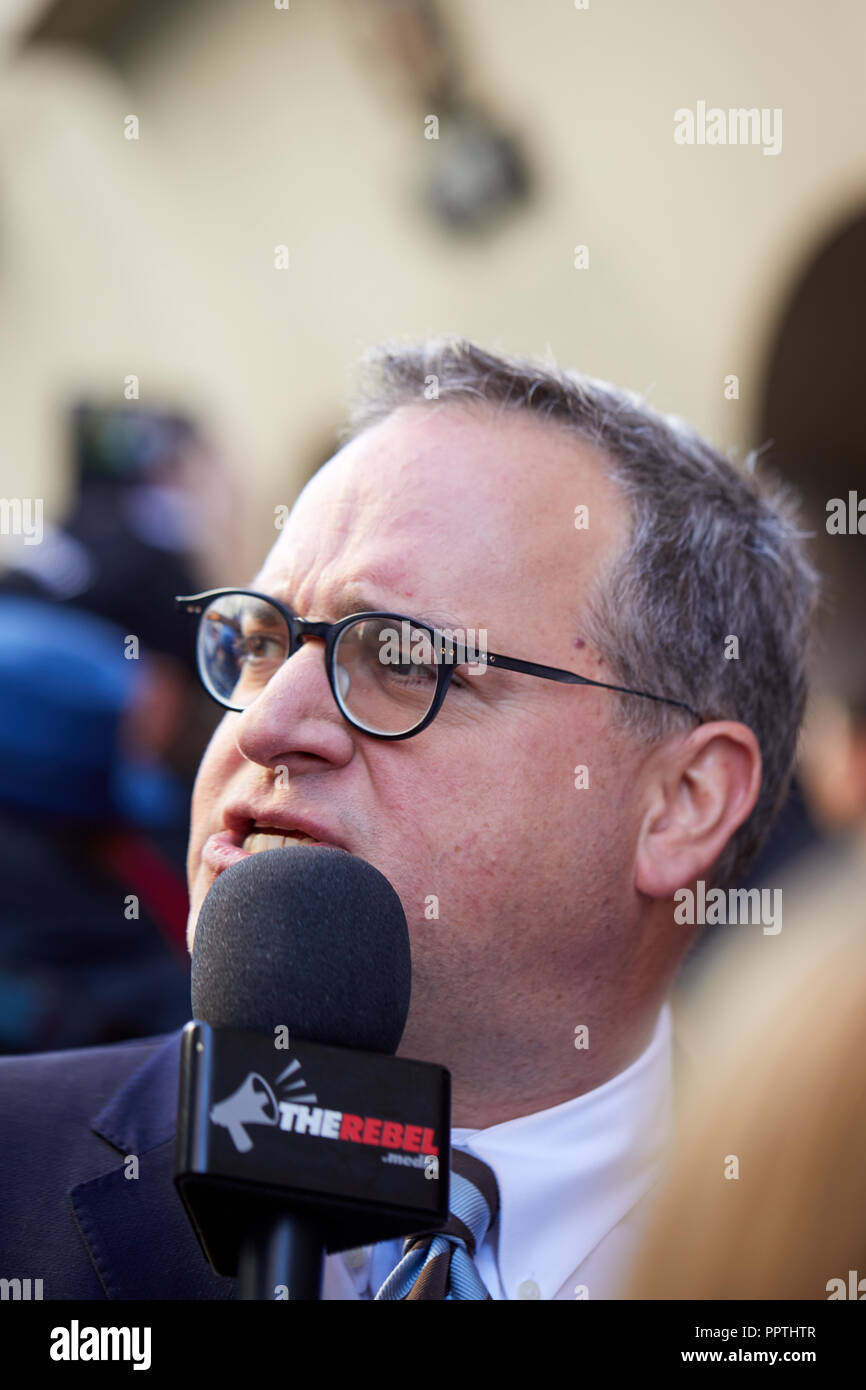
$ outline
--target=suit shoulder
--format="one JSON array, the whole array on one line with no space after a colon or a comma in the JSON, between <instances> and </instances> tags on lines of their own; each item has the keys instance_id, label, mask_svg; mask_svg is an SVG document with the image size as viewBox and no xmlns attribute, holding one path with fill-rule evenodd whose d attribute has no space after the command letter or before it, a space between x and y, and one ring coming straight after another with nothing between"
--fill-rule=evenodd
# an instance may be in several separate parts
<instances>
[{"instance_id":1,"label":"suit shoulder","mask_svg":"<svg viewBox=\"0 0 866 1390\"><path fill-rule=\"evenodd\" d=\"M74 1214L73 1193L82 1184L107 1180L123 1159L114 1143L94 1123L114 1100L136 1086L133 1079L175 1036L169 1035L97 1047L0 1059L0 1188L3 1192L3 1216L0 1225L0 1267L23 1276L31 1273L45 1280L45 1298L105 1298L104 1287ZM133 1098L129 1107L133 1123L141 1114Z\"/></svg>"},{"instance_id":2,"label":"suit shoulder","mask_svg":"<svg viewBox=\"0 0 866 1390\"><path fill-rule=\"evenodd\" d=\"M3 1126L3 1116L19 1126L29 1111L43 1114L48 1110L61 1129L65 1120L90 1118L168 1039L170 1034L95 1047L0 1058L0 1130Z\"/></svg>"}]
</instances>

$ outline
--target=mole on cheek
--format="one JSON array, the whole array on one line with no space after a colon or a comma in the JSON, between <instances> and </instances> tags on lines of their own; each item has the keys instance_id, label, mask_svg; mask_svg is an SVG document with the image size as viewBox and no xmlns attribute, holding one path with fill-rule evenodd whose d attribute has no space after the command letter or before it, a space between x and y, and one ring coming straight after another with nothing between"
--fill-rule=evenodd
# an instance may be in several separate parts
<instances>
[{"instance_id":1,"label":"mole on cheek","mask_svg":"<svg viewBox=\"0 0 866 1390\"><path fill-rule=\"evenodd\" d=\"M580 649L585 647L585 640L577 636L574 641L574 645L576 649Z\"/></svg>"}]
</instances>

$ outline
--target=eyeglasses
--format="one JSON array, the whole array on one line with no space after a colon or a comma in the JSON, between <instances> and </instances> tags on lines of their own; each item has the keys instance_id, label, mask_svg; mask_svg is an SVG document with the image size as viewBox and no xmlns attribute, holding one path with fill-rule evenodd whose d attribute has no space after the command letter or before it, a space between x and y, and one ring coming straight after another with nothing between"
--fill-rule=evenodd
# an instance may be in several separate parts
<instances>
[{"instance_id":1,"label":"eyeglasses","mask_svg":"<svg viewBox=\"0 0 866 1390\"><path fill-rule=\"evenodd\" d=\"M309 621L298 617L285 604L255 591L221 588L174 599L178 607L199 618L196 642L198 673L207 693L225 709L245 711L280 668L309 636L325 640L325 667L331 691L340 713L359 731L381 739L404 739L418 734L432 722L441 707L458 665L477 672L494 667L567 684L593 686L677 706L703 723L702 716L683 702L582 677L572 672L479 649L472 643L454 641L455 634L399 614L378 611L353 614L335 623Z\"/></svg>"}]
</instances>

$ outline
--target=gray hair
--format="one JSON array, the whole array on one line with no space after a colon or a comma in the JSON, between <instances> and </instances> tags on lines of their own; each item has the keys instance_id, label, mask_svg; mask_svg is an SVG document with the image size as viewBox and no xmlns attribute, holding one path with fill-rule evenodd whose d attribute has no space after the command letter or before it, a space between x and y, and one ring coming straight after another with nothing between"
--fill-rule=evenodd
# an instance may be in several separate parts
<instances>
[{"instance_id":1,"label":"gray hair","mask_svg":"<svg viewBox=\"0 0 866 1390\"><path fill-rule=\"evenodd\" d=\"M595 581L584 616L585 632L621 685L660 693L698 709L706 719L731 719L748 725L756 735L763 759L762 787L754 810L729 842L715 866L714 881L725 884L743 877L787 793L807 694L807 668L818 589L816 573L805 552L792 494L754 474L754 453L742 469L717 452L683 421L655 412L636 395L578 373L531 360L491 352L461 338L447 335L415 344L390 342L369 349L362 360L362 386L340 439L347 441L403 406L435 400L526 411L560 425L599 450L631 511L631 541ZM669 705L614 694L616 723L653 742L694 723L689 715ZM738 638L739 659L725 659L726 638Z\"/></svg>"}]
</instances>

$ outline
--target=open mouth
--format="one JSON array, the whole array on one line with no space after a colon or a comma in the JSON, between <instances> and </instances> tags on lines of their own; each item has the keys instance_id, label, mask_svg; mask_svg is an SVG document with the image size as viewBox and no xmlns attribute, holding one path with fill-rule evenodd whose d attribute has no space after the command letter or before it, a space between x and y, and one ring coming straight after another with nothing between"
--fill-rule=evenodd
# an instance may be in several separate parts
<instances>
[{"instance_id":1,"label":"open mouth","mask_svg":"<svg viewBox=\"0 0 866 1390\"><path fill-rule=\"evenodd\" d=\"M287 848L300 844L323 844L302 831L256 826L244 839L241 846L244 851L250 854L277 848Z\"/></svg>"},{"instance_id":2,"label":"open mouth","mask_svg":"<svg viewBox=\"0 0 866 1390\"><path fill-rule=\"evenodd\" d=\"M260 825L248 820L245 824L237 824L236 828L223 830L208 837L202 849L202 861L215 877L230 866L256 853L274 849L289 849L302 845L330 848L342 848L335 843L318 839L301 830Z\"/></svg>"}]
</instances>

